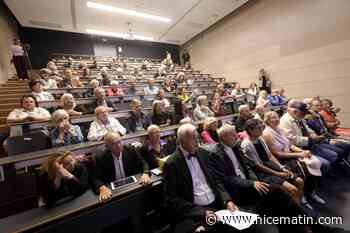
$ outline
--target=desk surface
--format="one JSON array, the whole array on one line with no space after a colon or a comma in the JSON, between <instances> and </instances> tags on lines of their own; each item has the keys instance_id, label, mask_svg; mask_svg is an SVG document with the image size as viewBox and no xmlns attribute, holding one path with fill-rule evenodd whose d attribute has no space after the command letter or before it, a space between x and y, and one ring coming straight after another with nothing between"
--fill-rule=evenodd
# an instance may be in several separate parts
<instances>
[{"instance_id":1,"label":"desk surface","mask_svg":"<svg viewBox=\"0 0 350 233\"><path fill-rule=\"evenodd\" d=\"M134 183L124 187L120 187L117 191L113 191L112 199L105 203L98 203L98 196L94 194L91 190L86 191L85 193L78 197L73 199L67 200L49 209L42 207L20 213L15 215L0 219L0 233L12 233L23 232L40 228L46 225L54 223L84 211L93 209L94 208L98 208L109 203L120 200L121 198L131 194L155 187L161 184L161 177L157 176L151 176L152 183L148 186L143 186L138 183ZM140 178L140 175L136 176Z\"/></svg>"},{"instance_id":2,"label":"desk surface","mask_svg":"<svg viewBox=\"0 0 350 233\"><path fill-rule=\"evenodd\" d=\"M85 142L73 145L65 146L56 148L52 148L39 151L37 151L0 158L0 165L11 164L17 163L44 158L49 156L54 152L58 152L71 151L73 152L81 150L91 150L97 147L105 145L103 141L99 141L97 142ZM123 143L129 143L139 138L147 136L147 131L143 131L133 134L129 134L122 137ZM161 137L163 137L173 133L180 125L172 125L170 126L161 128ZM230 114L225 116L217 117L217 119L223 122L227 122L232 120L234 114ZM203 122L196 122L197 125Z\"/></svg>"}]
</instances>

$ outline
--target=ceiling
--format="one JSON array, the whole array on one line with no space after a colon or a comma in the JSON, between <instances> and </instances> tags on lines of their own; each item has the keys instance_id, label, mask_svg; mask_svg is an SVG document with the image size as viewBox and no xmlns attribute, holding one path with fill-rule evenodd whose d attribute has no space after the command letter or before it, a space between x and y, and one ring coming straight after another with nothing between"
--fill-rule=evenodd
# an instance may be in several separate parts
<instances>
[{"instance_id":1,"label":"ceiling","mask_svg":"<svg viewBox=\"0 0 350 233\"><path fill-rule=\"evenodd\" d=\"M109 12L87 7L87 0L4 0L22 26L55 30L74 32L87 33L85 29L89 29L119 33L127 33L130 31L134 34L139 36L152 37L154 41L159 42L175 44L183 44L216 22L248 1L249 0L145 0L89 0L92 2L116 7L159 16L170 18L171 22L162 22Z\"/></svg>"}]
</instances>

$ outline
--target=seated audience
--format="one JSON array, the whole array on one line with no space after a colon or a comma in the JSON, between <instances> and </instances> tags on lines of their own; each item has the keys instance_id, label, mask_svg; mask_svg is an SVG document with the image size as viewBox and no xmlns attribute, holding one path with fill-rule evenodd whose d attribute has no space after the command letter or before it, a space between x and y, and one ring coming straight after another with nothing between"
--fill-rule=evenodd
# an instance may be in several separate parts
<instances>
[{"instance_id":1,"label":"seated audience","mask_svg":"<svg viewBox=\"0 0 350 233\"><path fill-rule=\"evenodd\" d=\"M186 84L186 80L185 73L181 71L177 73L176 78L176 83L179 84Z\"/></svg>"},{"instance_id":2,"label":"seated audience","mask_svg":"<svg viewBox=\"0 0 350 233\"><path fill-rule=\"evenodd\" d=\"M123 96L124 94L123 88L119 87L119 82L115 80L114 80L110 82L110 88L107 89L107 96Z\"/></svg>"},{"instance_id":3,"label":"seated audience","mask_svg":"<svg viewBox=\"0 0 350 233\"><path fill-rule=\"evenodd\" d=\"M61 83L61 87L66 88L72 88L72 85L73 73L72 69L68 68L66 70L65 68L63 79Z\"/></svg>"},{"instance_id":4,"label":"seated audience","mask_svg":"<svg viewBox=\"0 0 350 233\"><path fill-rule=\"evenodd\" d=\"M147 128L151 123L151 121L147 114L142 111L142 106L141 101L137 99L133 99L131 103L131 107L130 116L127 121L128 127L128 131L132 132L133 133L146 130Z\"/></svg>"},{"instance_id":5,"label":"seated audience","mask_svg":"<svg viewBox=\"0 0 350 233\"><path fill-rule=\"evenodd\" d=\"M239 83L236 83L233 90L232 89L231 95L234 99L235 112L237 112L239 106L245 103L246 94L241 88Z\"/></svg>"},{"instance_id":6,"label":"seated audience","mask_svg":"<svg viewBox=\"0 0 350 233\"><path fill-rule=\"evenodd\" d=\"M148 184L151 182L150 177L149 167L142 157L138 154L133 146L124 146L122 142L121 137L118 133L110 132L105 135L104 141L106 145L106 149L100 152L95 156L96 166L93 171L92 178L92 188L95 193L99 194L99 201L103 202L109 200L112 196L112 191L108 187L110 182L134 175L143 174L138 181L142 184Z\"/></svg>"},{"instance_id":7,"label":"seated audience","mask_svg":"<svg viewBox=\"0 0 350 233\"><path fill-rule=\"evenodd\" d=\"M34 96L30 95L23 95L20 101L21 108L19 108L12 110L9 114L7 118L7 123L20 123L34 121L46 121L50 120L51 116L49 112L46 109L39 107L37 101Z\"/></svg>"},{"instance_id":8,"label":"seated audience","mask_svg":"<svg viewBox=\"0 0 350 233\"><path fill-rule=\"evenodd\" d=\"M263 106L269 108L270 104L268 98L268 96L267 91L263 90L259 92L259 96L257 100L256 105L261 106Z\"/></svg>"},{"instance_id":9,"label":"seated audience","mask_svg":"<svg viewBox=\"0 0 350 233\"><path fill-rule=\"evenodd\" d=\"M160 88L158 92L157 99L156 101L160 101L162 104L164 108L168 110L170 106L170 101L166 98L164 89Z\"/></svg>"},{"instance_id":10,"label":"seated audience","mask_svg":"<svg viewBox=\"0 0 350 233\"><path fill-rule=\"evenodd\" d=\"M286 193L282 192L278 189L274 189L273 186L268 183L259 180L252 167L252 163L242 152L236 131L234 126L225 123L218 131L220 139L220 143L215 145L209 160L210 175L211 173L219 187L223 187L227 190L231 197L233 197L236 204L245 210L268 216L297 216L304 213L297 204L293 202L291 198ZM292 232L300 232L296 228L300 227L296 225L278 225L280 232L286 232L287 229L294 228ZM271 229L265 229L269 232L276 232Z\"/></svg>"},{"instance_id":11,"label":"seated audience","mask_svg":"<svg viewBox=\"0 0 350 233\"><path fill-rule=\"evenodd\" d=\"M344 151L339 148L324 141L324 137L318 135L312 130L308 127L306 122L304 118L308 111L306 104L299 101L294 100L290 100L288 104L288 108L286 113L281 117L280 122L280 126L285 132L287 137L293 145L295 145L303 149L310 150L312 154L316 155L321 160L322 164L323 171L328 172L332 166L335 166L341 157Z\"/></svg>"},{"instance_id":12,"label":"seated audience","mask_svg":"<svg viewBox=\"0 0 350 233\"><path fill-rule=\"evenodd\" d=\"M165 163L163 170L163 187L164 193L165 211L175 233L194 232L204 231L207 226L206 222L206 218L214 213L215 210L227 209L233 211L239 209L232 201L230 196L223 187L219 187L215 181L209 173L209 152L199 147L198 142L198 134L194 125L188 124L184 124L179 127L177 134L178 146L176 152L171 155ZM215 228L216 232L237 232L229 226L216 224L211 228ZM242 232L254 232L249 229Z\"/></svg>"},{"instance_id":13,"label":"seated audience","mask_svg":"<svg viewBox=\"0 0 350 233\"><path fill-rule=\"evenodd\" d=\"M152 114L151 116L152 124L155 124L162 127L170 125L172 122L172 118L170 114L164 107L162 102L158 100L156 100L153 102L152 109Z\"/></svg>"},{"instance_id":14,"label":"seated audience","mask_svg":"<svg viewBox=\"0 0 350 233\"><path fill-rule=\"evenodd\" d=\"M91 123L88 134L87 139L90 141L101 141L108 132L115 132L125 136L126 133L126 129L122 126L118 120L112 117L109 117L109 109L103 106L100 106L95 109L96 119Z\"/></svg>"},{"instance_id":15,"label":"seated audience","mask_svg":"<svg viewBox=\"0 0 350 233\"><path fill-rule=\"evenodd\" d=\"M166 93L174 93L175 91L175 87L172 82L171 79L168 78L164 80L164 83L162 87Z\"/></svg>"},{"instance_id":16,"label":"seated audience","mask_svg":"<svg viewBox=\"0 0 350 233\"><path fill-rule=\"evenodd\" d=\"M107 107L110 112L118 110L115 104L107 97L106 96L106 91L102 88L96 88L95 90L94 88L94 93L96 100L94 103L88 105L88 112L90 113L94 112L94 111L97 107L102 106Z\"/></svg>"},{"instance_id":17,"label":"seated audience","mask_svg":"<svg viewBox=\"0 0 350 233\"><path fill-rule=\"evenodd\" d=\"M285 106L288 102L288 99L285 95L285 91L282 87L279 91L279 95L282 100L285 104Z\"/></svg>"},{"instance_id":18,"label":"seated audience","mask_svg":"<svg viewBox=\"0 0 350 233\"><path fill-rule=\"evenodd\" d=\"M183 119L185 118L189 118L191 119L193 118L193 114L192 113L185 103L184 103L178 98L176 98L174 104L174 123L177 124Z\"/></svg>"},{"instance_id":19,"label":"seated audience","mask_svg":"<svg viewBox=\"0 0 350 233\"><path fill-rule=\"evenodd\" d=\"M98 88L100 85L99 81L97 79L93 79L89 82L89 86L93 88L94 89Z\"/></svg>"},{"instance_id":20,"label":"seated audience","mask_svg":"<svg viewBox=\"0 0 350 233\"><path fill-rule=\"evenodd\" d=\"M89 83L89 87L90 87L92 88L88 90L85 94L86 97L94 97L94 90L99 87L100 87L100 84L98 80L96 79L92 79Z\"/></svg>"},{"instance_id":21,"label":"seated audience","mask_svg":"<svg viewBox=\"0 0 350 233\"><path fill-rule=\"evenodd\" d=\"M340 126L340 122L337 118L336 111L334 110L337 110L333 108L333 102L329 99L323 99L321 103L322 103L322 110L320 113L325 121L325 123L330 132L336 135L350 138L350 129L346 128L341 128Z\"/></svg>"},{"instance_id":22,"label":"seated audience","mask_svg":"<svg viewBox=\"0 0 350 233\"><path fill-rule=\"evenodd\" d=\"M42 69L40 69L40 74L41 78L40 81L42 82L44 90L58 88L57 82L56 80L52 78L50 69L44 68Z\"/></svg>"},{"instance_id":23,"label":"seated audience","mask_svg":"<svg viewBox=\"0 0 350 233\"><path fill-rule=\"evenodd\" d=\"M296 175L301 176L307 173L307 179L306 189L306 193L315 201L321 204L325 204L325 201L316 193L315 189L319 180L322 175L320 168L321 168L321 162L317 156L312 155L309 150L304 150L292 144L287 137L283 129L279 128L280 121L279 116L276 112L270 111L265 114L265 120L266 127L263 133L263 137L270 150L282 164L290 168ZM302 203L310 208L309 204L306 201L306 199L302 199ZM302 169L300 162L304 163L307 169L307 170Z\"/></svg>"},{"instance_id":24,"label":"seated audience","mask_svg":"<svg viewBox=\"0 0 350 233\"><path fill-rule=\"evenodd\" d=\"M248 105L240 105L238 109L239 115L233 118L234 125L236 126L237 133L238 132L246 131L245 130L245 125L248 120L253 118L253 116L251 113Z\"/></svg>"},{"instance_id":25,"label":"seated audience","mask_svg":"<svg viewBox=\"0 0 350 233\"><path fill-rule=\"evenodd\" d=\"M129 79L127 85L128 83L127 95L129 96L133 96L137 95L136 85L136 81L135 78L131 78Z\"/></svg>"},{"instance_id":26,"label":"seated audience","mask_svg":"<svg viewBox=\"0 0 350 233\"><path fill-rule=\"evenodd\" d=\"M81 82L79 77L77 76L73 76L71 79L71 88L79 88L84 87L84 84Z\"/></svg>"},{"instance_id":27,"label":"seated audience","mask_svg":"<svg viewBox=\"0 0 350 233\"><path fill-rule=\"evenodd\" d=\"M38 102L47 101L53 101L55 100L52 94L43 90L43 86L40 80L35 80L30 82L29 81L29 86L32 92L32 94Z\"/></svg>"},{"instance_id":28,"label":"seated audience","mask_svg":"<svg viewBox=\"0 0 350 233\"><path fill-rule=\"evenodd\" d=\"M263 122L256 119L251 119L246 122L246 131L250 137L245 139L244 139L241 145L243 152L250 160L250 161L254 163L253 169L257 176L260 181L265 182L282 189L288 194L291 195L292 199L298 204L300 203L303 193L303 187L304 183L302 178L296 177L294 173L284 167L274 156L269 149L264 139L261 137L263 132L264 128Z\"/></svg>"},{"instance_id":29,"label":"seated audience","mask_svg":"<svg viewBox=\"0 0 350 233\"><path fill-rule=\"evenodd\" d=\"M344 155L343 159L347 160L350 152L350 140L348 139L340 138L329 131L326 125L325 121L320 113L322 106L320 100L316 99L315 99L311 101L310 106L309 114L306 115L305 118L308 125L318 136L321 136L329 143L336 146L344 151L343 155Z\"/></svg>"},{"instance_id":30,"label":"seated audience","mask_svg":"<svg viewBox=\"0 0 350 233\"><path fill-rule=\"evenodd\" d=\"M100 74L102 81L102 85L109 86L112 79L108 73L108 69L107 67L103 67L100 72Z\"/></svg>"},{"instance_id":31,"label":"seated audience","mask_svg":"<svg viewBox=\"0 0 350 233\"><path fill-rule=\"evenodd\" d=\"M80 127L77 125L72 125L69 120L69 115L65 110L59 109L54 112L51 119L52 121L53 128L51 131L51 143L53 147L64 146L80 143L84 141L84 138L81 131Z\"/></svg>"},{"instance_id":32,"label":"seated audience","mask_svg":"<svg viewBox=\"0 0 350 233\"><path fill-rule=\"evenodd\" d=\"M52 73L58 72L57 71L58 69L55 63L56 62L50 61L47 63L47 67L51 72Z\"/></svg>"},{"instance_id":33,"label":"seated audience","mask_svg":"<svg viewBox=\"0 0 350 233\"><path fill-rule=\"evenodd\" d=\"M261 106L256 106L255 109L254 119L257 119L263 121L264 119L264 115L267 109L265 107Z\"/></svg>"},{"instance_id":34,"label":"seated audience","mask_svg":"<svg viewBox=\"0 0 350 233\"><path fill-rule=\"evenodd\" d=\"M68 57L67 62L68 63L64 64L64 67L67 68L73 69L74 67L74 61L72 57Z\"/></svg>"},{"instance_id":35,"label":"seated audience","mask_svg":"<svg viewBox=\"0 0 350 233\"><path fill-rule=\"evenodd\" d=\"M247 91L247 99L248 103L252 105L253 106L257 105L256 104L257 98L258 98L259 90L258 86L255 82L251 82L249 87Z\"/></svg>"},{"instance_id":36,"label":"seated audience","mask_svg":"<svg viewBox=\"0 0 350 233\"><path fill-rule=\"evenodd\" d=\"M159 77L164 76L165 76L167 72L166 69L167 68L165 64L163 64L163 61L158 69L158 73Z\"/></svg>"},{"instance_id":37,"label":"seated audience","mask_svg":"<svg viewBox=\"0 0 350 233\"><path fill-rule=\"evenodd\" d=\"M62 95L60 99L62 106L63 110L65 110L69 115L70 116L79 116L83 114L83 112L77 107L76 102L72 94L68 93L66 93Z\"/></svg>"},{"instance_id":38,"label":"seated audience","mask_svg":"<svg viewBox=\"0 0 350 233\"><path fill-rule=\"evenodd\" d=\"M214 117L208 117L208 118L204 120L203 128L203 132L201 134L201 139L204 144L217 144L219 141L219 136L217 132L218 126L218 122L216 118Z\"/></svg>"},{"instance_id":39,"label":"seated audience","mask_svg":"<svg viewBox=\"0 0 350 233\"><path fill-rule=\"evenodd\" d=\"M76 197L80 195L86 191L89 187L88 176L88 172L86 166L82 162L78 161L75 157L71 152L67 151L67 152L61 154L57 153L49 157L46 162L43 163L42 167L42 173L39 179L39 190L44 202L48 207L52 207L55 203L61 199L68 197Z\"/></svg>"},{"instance_id":40,"label":"seated audience","mask_svg":"<svg viewBox=\"0 0 350 233\"><path fill-rule=\"evenodd\" d=\"M221 116L225 115L225 107L224 98L221 97L219 93L220 92L215 92L212 102L212 107L213 111L215 114L215 116Z\"/></svg>"},{"instance_id":41,"label":"seated audience","mask_svg":"<svg viewBox=\"0 0 350 233\"><path fill-rule=\"evenodd\" d=\"M214 117L215 114L214 113L208 106L208 101L207 96L203 95L202 95L197 98L197 105L193 113L194 120L196 121L200 121L204 120L209 117Z\"/></svg>"},{"instance_id":42,"label":"seated audience","mask_svg":"<svg viewBox=\"0 0 350 233\"><path fill-rule=\"evenodd\" d=\"M285 99L280 96L279 90L276 89L272 91L271 95L268 96L268 100L271 106L282 106L287 104L287 103L286 99Z\"/></svg>"},{"instance_id":43,"label":"seated audience","mask_svg":"<svg viewBox=\"0 0 350 233\"><path fill-rule=\"evenodd\" d=\"M90 65L90 69L98 69L99 67L98 63L95 56L94 58L93 56L92 61L93 59L92 65Z\"/></svg>"},{"instance_id":44,"label":"seated audience","mask_svg":"<svg viewBox=\"0 0 350 233\"><path fill-rule=\"evenodd\" d=\"M184 104L186 104L190 103L190 102L192 98L192 97L193 96L189 95L188 94L186 87L181 87L179 92L178 97Z\"/></svg>"},{"instance_id":45,"label":"seated audience","mask_svg":"<svg viewBox=\"0 0 350 233\"><path fill-rule=\"evenodd\" d=\"M159 89L156 85L155 87L155 80L152 78L151 77L148 81L148 85L144 88L144 94L147 95L157 95L159 91Z\"/></svg>"},{"instance_id":46,"label":"seated audience","mask_svg":"<svg viewBox=\"0 0 350 233\"><path fill-rule=\"evenodd\" d=\"M144 59L144 60L141 66L141 70L148 71L150 67L150 65L147 59Z\"/></svg>"},{"instance_id":47,"label":"seated audience","mask_svg":"<svg viewBox=\"0 0 350 233\"><path fill-rule=\"evenodd\" d=\"M119 79L124 79L124 74L123 76L124 72L123 68L119 65L117 65L116 72L116 78Z\"/></svg>"},{"instance_id":48,"label":"seated audience","mask_svg":"<svg viewBox=\"0 0 350 233\"><path fill-rule=\"evenodd\" d=\"M88 68L86 63L85 62L81 62L79 68L80 72L82 73L82 77L88 77L90 73L90 69Z\"/></svg>"},{"instance_id":49,"label":"seated audience","mask_svg":"<svg viewBox=\"0 0 350 233\"><path fill-rule=\"evenodd\" d=\"M149 169L153 169L159 167L159 159L163 158L170 154L170 150L169 146L166 141L161 139L160 136L160 128L156 125L150 125L147 129L147 138L140 149L140 153L142 157L143 156L149 167Z\"/></svg>"}]
</instances>

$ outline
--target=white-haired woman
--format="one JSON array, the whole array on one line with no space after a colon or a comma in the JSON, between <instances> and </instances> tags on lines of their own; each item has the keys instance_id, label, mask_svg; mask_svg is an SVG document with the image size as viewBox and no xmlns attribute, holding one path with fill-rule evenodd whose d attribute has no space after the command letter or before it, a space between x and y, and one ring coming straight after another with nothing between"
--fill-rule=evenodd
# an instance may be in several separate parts
<instances>
[{"instance_id":1,"label":"white-haired woman","mask_svg":"<svg viewBox=\"0 0 350 233\"><path fill-rule=\"evenodd\" d=\"M266 90L263 90L259 92L259 97L258 97L256 105L261 106L268 108L269 108L270 103L268 99L268 94Z\"/></svg>"},{"instance_id":2,"label":"white-haired woman","mask_svg":"<svg viewBox=\"0 0 350 233\"><path fill-rule=\"evenodd\" d=\"M80 143L84 140L80 127L76 125L75 126L70 123L69 118L69 114L64 110L60 109L55 111L52 115L52 124L54 128L52 129L51 134L51 139L52 145L53 147L64 146Z\"/></svg>"},{"instance_id":3,"label":"white-haired woman","mask_svg":"<svg viewBox=\"0 0 350 233\"><path fill-rule=\"evenodd\" d=\"M140 149L140 153L144 158L148 164L150 169L152 169L156 168L160 166L159 161L159 159L163 158L170 154L171 152L169 146L166 141L160 138L161 134L160 135L161 132L159 126L155 125L150 125L147 129L147 138Z\"/></svg>"},{"instance_id":4,"label":"white-haired woman","mask_svg":"<svg viewBox=\"0 0 350 233\"><path fill-rule=\"evenodd\" d=\"M82 112L78 111L75 110L77 106L76 103L75 99L72 94L68 93L66 93L62 95L60 101L61 99L62 109L65 110L69 115L70 116L79 116L83 114Z\"/></svg>"},{"instance_id":5,"label":"white-haired woman","mask_svg":"<svg viewBox=\"0 0 350 233\"><path fill-rule=\"evenodd\" d=\"M214 113L208 106L208 101L207 96L203 95L201 96L199 96L197 100L197 106L194 111L194 119L195 121L199 121L204 120L209 117L214 117L215 114Z\"/></svg>"}]
</instances>

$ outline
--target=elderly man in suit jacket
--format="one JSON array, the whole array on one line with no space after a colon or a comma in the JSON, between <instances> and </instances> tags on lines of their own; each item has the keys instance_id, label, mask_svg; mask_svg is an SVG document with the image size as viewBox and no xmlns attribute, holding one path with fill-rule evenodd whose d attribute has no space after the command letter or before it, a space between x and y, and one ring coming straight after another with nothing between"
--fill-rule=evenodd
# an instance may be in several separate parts
<instances>
[{"instance_id":1,"label":"elderly man in suit jacket","mask_svg":"<svg viewBox=\"0 0 350 233\"><path fill-rule=\"evenodd\" d=\"M259 181L253 170L254 163L243 154L240 147L240 143L237 141L238 137L234 126L225 124L218 130L220 141L220 143L215 145L211 150L212 153L209 160L209 169L218 186L227 190L236 204L243 208L263 215L272 216L288 216L290 217L304 214L297 204L293 202L290 196L285 193L280 189L274 188L267 183ZM283 226L279 226L282 232L304 232L304 226L291 225ZM267 232L276 232L277 230L273 224L269 226L264 226L263 230Z\"/></svg>"},{"instance_id":2,"label":"elderly man in suit jacket","mask_svg":"<svg viewBox=\"0 0 350 233\"><path fill-rule=\"evenodd\" d=\"M123 178L138 174L142 174L142 175L139 181L142 184L150 184L150 174L148 165L132 146L123 146L120 135L117 133L107 133L104 139L107 149L97 154L95 158L96 162L96 167L92 175L92 188L94 192L99 194L99 199L101 202L106 201L110 199L112 195L111 191L108 187L109 183Z\"/></svg>"},{"instance_id":3,"label":"elderly man in suit jacket","mask_svg":"<svg viewBox=\"0 0 350 233\"><path fill-rule=\"evenodd\" d=\"M174 227L174 232L178 233L197 232L201 231L208 232L239 232L232 227L221 224L216 224L210 228L206 223L206 219L214 214L213 210L224 209L228 209L233 211L239 208L232 202L230 197L224 188L218 187L210 175L208 170L209 152L203 149L198 147L198 134L194 125L188 124L183 124L178 130L177 135L179 144L176 152L169 157L164 166L164 182L163 182L165 205L166 212ZM252 227L240 232L255 232L255 227Z\"/></svg>"}]
</instances>

